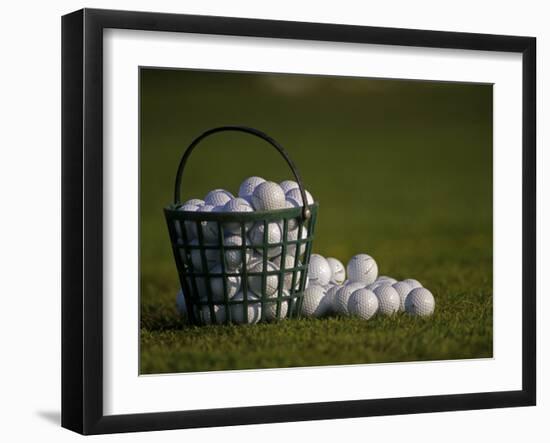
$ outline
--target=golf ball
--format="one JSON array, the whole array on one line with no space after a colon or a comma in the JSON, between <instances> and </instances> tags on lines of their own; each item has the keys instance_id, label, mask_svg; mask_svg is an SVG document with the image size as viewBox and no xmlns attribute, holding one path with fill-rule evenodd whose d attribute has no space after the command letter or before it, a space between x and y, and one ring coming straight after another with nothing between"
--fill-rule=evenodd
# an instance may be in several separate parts
<instances>
[{"instance_id":1,"label":"golf ball","mask_svg":"<svg viewBox=\"0 0 550 443\"><path fill-rule=\"evenodd\" d=\"M366 254L359 254L352 257L347 266L347 271L348 279L353 282L362 282L366 285L372 283L376 280L378 273L378 267L374 259L370 256Z\"/></svg>"},{"instance_id":2,"label":"golf ball","mask_svg":"<svg viewBox=\"0 0 550 443\"><path fill-rule=\"evenodd\" d=\"M306 317L315 317L317 318L322 316L328 312L328 307L326 301L324 301L325 297L325 290L320 286L315 285L311 285L305 290L303 294L302 309L302 314Z\"/></svg>"},{"instance_id":3,"label":"golf ball","mask_svg":"<svg viewBox=\"0 0 550 443\"><path fill-rule=\"evenodd\" d=\"M279 319L283 319L287 317L288 311L288 301L286 300L281 301L265 302L262 309L263 309L264 318L268 321L271 321ZM288 291L283 290L283 296L286 297L289 295ZM279 316L277 316L277 312L278 304L280 304L280 308Z\"/></svg>"},{"instance_id":4,"label":"golf ball","mask_svg":"<svg viewBox=\"0 0 550 443\"><path fill-rule=\"evenodd\" d=\"M223 210L225 212L253 212L253 209L249 202L243 198L238 197L230 200L224 205ZM226 223L224 226L226 232L232 234L242 234L241 224L237 222L233 223ZM253 223L245 223L245 232L249 230Z\"/></svg>"},{"instance_id":5,"label":"golf ball","mask_svg":"<svg viewBox=\"0 0 550 443\"><path fill-rule=\"evenodd\" d=\"M341 285L345 281L346 277L346 273L344 265L338 259L331 257L326 258L326 259L331 269L331 275L330 282L334 284Z\"/></svg>"},{"instance_id":6,"label":"golf ball","mask_svg":"<svg viewBox=\"0 0 550 443\"><path fill-rule=\"evenodd\" d=\"M311 254L308 269L308 274L310 282L313 285L324 286L328 284L331 278L332 273L331 268L327 260L322 256L318 254Z\"/></svg>"},{"instance_id":7,"label":"golf ball","mask_svg":"<svg viewBox=\"0 0 550 443\"><path fill-rule=\"evenodd\" d=\"M260 296L264 293L263 289L264 285L262 273L264 268L263 261L255 263L249 270L248 283L249 287L255 294ZM277 291L279 283L279 274L270 274L268 275L264 275L265 279L265 296L270 297ZM276 272L280 270L273 262L267 262L266 272ZM260 275L250 275L250 273L260 273Z\"/></svg>"},{"instance_id":8,"label":"golf ball","mask_svg":"<svg viewBox=\"0 0 550 443\"><path fill-rule=\"evenodd\" d=\"M411 290L411 291L407 296L405 300L405 309L409 314L423 316L428 316L433 314L435 307L435 299L430 291L422 287Z\"/></svg>"},{"instance_id":9,"label":"golf ball","mask_svg":"<svg viewBox=\"0 0 550 443\"><path fill-rule=\"evenodd\" d=\"M359 282L351 282L347 284L342 286L341 286L333 296L332 299L332 304L334 312L341 315L348 315L348 305L349 299L351 295L355 290L363 288L365 286Z\"/></svg>"},{"instance_id":10,"label":"golf ball","mask_svg":"<svg viewBox=\"0 0 550 443\"><path fill-rule=\"evenodd\" d=\"M303 226L288 232L287 235L287 242L289 242L287 246L287 254L296 255L296 251L298 248L298 257L305 253L308 235L307 227ZM291 244L290 242L295 242Z\"/></svg>"},{"instance_id":11,"label":"golf ball","mask_svg":"<svg viewBox=\"0 0 550 443\"><path fill-rule=\"evenodd\" d=\"M204 272L212 268L215 264L219 262L221 258L220 253L218 249L203 249L206 266L207 267L203 267L203 260L201 249L190 249L191 263L193 272ZM190 246L196 246L199 244L197 238L190 243ZM186 261L182 250L182 260Z\"/></svg>"},{"instance_id":12,"label":"golf ball","mask_svg":"<svg viewBox=\"0 0 550 443\"><path fill-rule=\"evenodd\" d=\"M265 226L264 222L258 222L252 226L249 232L249 238L252 246L253 244L260 253L263 249L264 241ZM278 222L269 222L267 225L267 245L281 243L283 234L281 226ZM267 248L267 253L268 257L275 257L281 254L282 246L272 246Z\"/></svg>"},{"instance_id":13,"label":"golf ball","mask_svg":"<svg viewBox=\"0 0 550 443\"><path fill-rule=\"evenodd\" d=\"M239 235L231 235L224 238L225 256L225 263L228 270L235 270L239 268L243 265L242 254L242 237ZM244 264L246 265L251 258L251 249L246 247L245 251Z\"/></svg>"},{"instance_id":14,"label":"golf ball","mask_svg":"<svg viewBox=\"0 0 550 443\"><path fill-rule=\"evenodd\" d=\"M193 199L187 200L179 209L179 210L183 210L182 208L183 206L192 205L198 207L199 207L205 204L205 201L200 199L194 198Z\"/></svg>"},{"instance_id":15,"label":"golf ball","mask_svg":"<svg viewBox=\"0 0 550 443\"><path fill-rule=\"evenodd\" d=\"M230 304L231 316L231 322L238 324L247 324L245 323L253 324L258 322L261 317L261 304L258 297L257 298L254 294L248 293L247 297L248 305L246 308L244 303L234 304ZM244 301L244 296L243 292L240 292L232 298L232 301Z\"/></svg>"},{"instance_id":16,"label":"golf ball","mask_svg":"<svg viewBox=\"0 0 550 443\"><path fill-rule=\"evenodd\" d=\"M286 199L289 200L293 199L294 200L301 206L303 206L303 201L300 189L299 188L295 188L290 190L285 194ZM314 200L312 196L309 192L310 191L305 190L306 197L308 205L312 205L314 202Z\"/></svg>"},{"instance_id":17,"label":"golf ball","mask_svg":"<svg viewBox=\"0 0 550 443\"><path fill-rule=\"evenodd\" d=\"M238 196L247 200L250 202L253 193L257 186L266 181L265 179L256 176L252 176L244 180L241 184L239 188Z\"/></svg>"},{"instance_id":18,"label":"golf ball","mask_svg":"<svg viewBox=\"0 0 550 443\"><path fill-rule=\"evenodd\" d=\"M292 255L285 255L284 266L285 269L284 274L284 280L283 284L285 289L290 289L292 285L293 275L296 274L295 281L295 289L297 290L299 287L301 271L296 271L292 269L295 268L295 257ZM272 262L280 268L278 269L282 269L282 263L281 256L274 258ZM299 261L296 266L300 266L301 264Z\"/></svg>"},{"instance_id":19,"label":"golf ball","mask_svg":"<svg viewBox=\"0 0 550 443\"><path fill-rule=\"evenodd\" d=\"M289 218L287 222L287 228L289 231L297 228L299 224L298 220L295 218ZM287 199L285 205L286 209L300 207L303 205L301 205L293 199Z\"/></svg>"},{"instance_id":20,"label":"golf ball","mask_svg":"<svg viewBox=\"0 0 550 443\"><path fill-rule=\"evenodd\" d=\"M379 307L379 313L383 315L391 315L399 311L400 303L400 299L399 295L395 289L391 286L380 286L373 290L378 299Z\"/></svg>"},{"instance_id":21,"label":"golf ball","mask_svg":"<svg viewBox=\"0 0 550 443\"><path fill-rule=\"evenodd\" d=\"M228 191L221 189L217 189L212 191L211 191L205 196L204 200L206 205L210 205L215 207L222 206L222 207L229 201L235 197Z\"/></svg>"},{"instance_id":22,"label":"golf ball","mask_svg":"<svg viewBox=\"0 0 550 443\"><path fill-rule=\"evenodd\" d=\"M216 274L222 274L223 271L220 263L211 269L210 274L210 284L212 295L212 300L215 302L220 302L225 301L224 294L225 294L224 285L224 279L225 281L225 286L227 289L227 296L230 300L239 290L241 285L241 281L240 277L236 275L222 276L223 275L216 276Z\"/></svg>"},{"instance_id":23,"label":"golf ball","mask_svg":"<svg viewBox=\"0 0 550 443\"><path fill-rule=\"evenodd\" d=\"M325 291L325 297L327 305L327 313L331 313L335 310L333 309L334 303L334 299L335 295L342 286L340 285L334 285L327 287Z\"/></svg>"},{"instance_id":24,"label":"golf ball","mask_svg":"<svg viewBox=\"0 0 550 443\"><path fill-rule=\"evenodd\" d=\"M210 307L206 305L204 305L199 308L195 305L195 314L199 319L201 323L205 325L209 325L214 323L213 318L215 318L215 324L221 324L225 323L226 319L226 310L224 305L213 305L212 308L214 312L214 317L212 317L212 313Z\"/></svg>"},{"instance_id":25,"label":"golf ball","mask_svg":"<svg viewBox=\"0 0 550 443\"><path fill-rule=\"evenodd\" d=\"M202 220L200 224L201 231L204 244L217 244L219 239L219 235L218 224L214 221L210 221ZM202 206L198 209L198 212L214 212L217 208L214 206L206 204ZM197 237L200 237L200 233L197 233Z\"/></svg>"},{"instance_id":26,"label":"golf ball","mask_svg":"<svg viewBox=\"0 0 550 443\"><path fill-rule=\"evenodd\" d=\"M388 283L391 285L397 282L397 280L388 276L378 276L378 277L375 282L384 283Z\"/></svg>"},{"instance_id":27,"label":"golf ball","mask_svg":"<svg viewBox=\"0 0 550 443\"><path fill-rule=\"evenodd\" d=\"M410 279L406 279L402 281L406 283L411 287L411 289L421 288L422 286L422 285L418 280L412 279L408 278Z\"/></svg>"},{"instance_id":28,"label":"golf ball","mask_svg":"<svg viewBox=\"0 0 550 443\"><path fill-rule=\"evenodd\" d=\"M282 209L286 207L286 201L285 194L279 185L274 182L265 182L258 185L254 190L251 199L251 203L255 210L264 211Z\"/></svg>"},{"instance_id":29,"label":"golf ball","mask_svg":"<svg viewBox=\"0 0 550 443\"><path fill-rule=\"evenodd\" d=\"M399 311L401 312L405 311L405 299L412 289L410 285L404 281L400 281L393 284L392 287L396 290L399 295L400 299L400 306Z\"/></svg>"},{"instance_id":30,"label":"golf ball","mask_svg":"<svg viewBox=\"0 0 550 443\"><path fill-rule=\"evenodd\" d=\"M195 238L196 238L196 227L195 223L191 221L183 222L177 220L173 223L175 223L175 228L179 243L183 245L183 235L181 227L181 224L184 223L186 227L185 234L186 232L187 241L189 242ZM178 208L178 211L191 212L196 212L200 207L200 205L192 203L188 203L192 200L190 200ZM198 201L203 201L201 200L195 199Z\"/></svg>"},{"instance_id":31,"label":"golf ball","mask_svg":"<svg viewBox=\"0 0 550 443\"><path fill-rule=\"evenodd\" d=\"M299 188L299 187L298 183L292 180L285 180L279 184L285 193L285 194L289 191L293 189Z\"/></svg>"},{"instance_id":32,"label":"golf ball","mask_svg":"<svg viewBox=\"0 0 550 443\"><path fill-rule=\"evenodd\" d=\"M348 301L348 310L351 315L355 315L362 319L367 320L373 317L377 312L379 308L379 302L377 296L371 291L365 288L361 288L353 292Z\"/></svg>"}]
</instances>

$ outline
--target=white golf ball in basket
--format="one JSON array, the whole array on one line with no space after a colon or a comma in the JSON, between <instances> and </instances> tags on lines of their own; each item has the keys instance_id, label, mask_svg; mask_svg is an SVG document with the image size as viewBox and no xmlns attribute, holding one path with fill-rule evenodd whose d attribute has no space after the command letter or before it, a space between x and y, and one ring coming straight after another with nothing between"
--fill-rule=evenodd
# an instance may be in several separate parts
<instances>
[{"instance_id":1,"label":"white golf ball in basket","mask_svg":"<svg viewBox=\"0 0 550 443\"><path fill-rule=\"evenodd\" d=\"M191 262L194 272L204 272L212 268L216 264L220 262L221 258L219 249L204 249L204 254L206 262L206 268L203 267L202 254L200 249L190 249ZM198 240L196 239L189 244L192 246L198 246ZM182 250L181 252L183 261L185 262L185 257Z\"/></svg>"},{"instance_id":2,"label":"white golf ball in basket","mask_svg":"<svg viewBox=\"0 0 550 443\"><path fill-rule=\"evenodd\" d=\"M298 227L298 221L296 218L292 218L287 220L287 228L289 231L294 230ZM302 207L302 205L301 205L293 199L287 199L286 202L285 207L288 209L298 207ZM283 226L284 221L281 221L281 225Z\"/></svg>"},{"instance_id":3,"label":"white golf ball in basket","mask_svg":"<svg viewBox=\"0 0 550 443\"><path fill-rule=\"evenodd\" d=\"M249 202L243 198L238 197L230 200L224 205L223 210L225 212L253 212L253 208ZM226 232L232 234L242 234L241 229L241 224L237 222L233 223L226 223L224 226ZM249 230L253 223L249 222L250 223L245 223L245 232Z\"/></svg>"},{"instance_id":4,"label":"white golf ball in basket","mask_svg":"<svg viewBox=\"0 0 550 443\"><path fill-rule=\"evenodd\" d=\"M217 244L219 240L219 233L218 226L217 222L213 221L208 221L204 220L200 222L200 227L202 232L202 236L204 244ZM198 208L198 212L214 212L220 208L210 205L206 204ZM200 238L200 234L197 232L197 238Z\"/></svg>"},{"instance_id":5,"label":"white golf ball in basket","mask_svg":"<svg viewBox=\"0 0 550 443\"><path fill-rule=\"evenodd\" d=\"M302 315L306 317L313 317L317 318L324 315L328 312L328 308L325 298L325 290L321 286L315 285L311 285L305 290L303 294L302 309Z\"/></svg>"},{"instance_id":6,"label":"white golf ball in basket","mask_svg":"<svg viewBox=\"0 0 550 443\"><path fill-rule=\"evenodd\" d=\"M204 205L205 203L205 201L200 199L194 198L193 199L187 200L182 206L192 205L195 206L199 207Z\"/></svg>"},{"instance_id":7,"label":"white golf ball in basket","mask_svg":"<svg viewBox=\"0 0 550 443\"><path fill-rule=\"evenodd\" d=\"M376 314L379 308L379 302L377 296L371 291L365 288L361 288L353 292L348 301L348 310L351 315L355 315L364 320L368 320Z\"/></svg>"},{"instance_id":8,"label":"white golf ball in basket","mask_svg":"<svg viewBox=\"0 0 550 443\"><path fill-rule=\"evenodd\" d=\"M258 297L248 291L247 301L249 307L245 308L242 303L230 305L231 315L231 322L238 324L243 324L247 323L252 324L257 323L261 317L261 304ZM243 292L240 292L232 298L232 301L244 301L244 296ZM247 319L245 316L247 312Z\"/></svg>"},{"instance_id":9,"label":"white golf ball in basket","mask_svg":"<svg viewBox=\"0 0 550 443\"><path fill-rule=\"evenodd\" d=\"M279 319L283 319L287 317L288 311L288 300L283 300L278 302L275 298L273 302L265 302L262 307L263 311L264 317L267 321L271 321ZM283 290L283 296L286 297L289 295L289 291ZM279 302L280 304L280 312L278 317L277 315L277 307Z\"/></svg>"},{"instance_id":10,"label":"white golf ball in basket","mask_svg":"<svg viewBox=\"0 0 550 443\"><path fill-rule=\"evenodd\" d=\"M332 298L332 305L333 309L336 314L345 315L349 315L348 309L348 305L349 299L351 295L355 290L363 288L365 286L359 282L350 282L344 285L339 288Z\"/></svg>"},{"instance_id":11,"label":"white golf ball in basket","mask_svg":"<svg viewBox=\"0 0 550 443\"><path fill-rule=\"evenodd\" d=\"M241 184L239 188L238 196L250 202L251 202L251 198L253 193L257 186L266 181L265 179L256 176L252 176L244 180Z\"/></svg>"},{"instance_id":12,"label":"white golf ball in basket","mask_svg":"<svg viewBox=\"0 0 550 443\"><path fill-rule=\"evenodd\" d=\"M287 235L287 242L297 242L300 235L301 244L297 249L297 243L291 243L287 244L287 248L286 250L287 254L294 255L296 254L296 250L298 249L298 257L305 253L307 244L306 240L308 236L308 232L307 227L303 226L288 232Z\"/></svg>"},{"instance_id":13,"label":"white golf ball in basket","mask_svg":"<svg viewBox=\"0 0 550 443\"><path fill-rule=\"evenodd\" d=\"M303 201L301 193L301 191L299 188L295 188L290 190L285 194L286 199L289 200L294 200L301 206L303 206ZM308 205L312 205L314 203L314 199L309 191L305 190L306 197Z\"/></svg>"},{"instance_id":14,"label":"white golf ball in basket","mask_svg":"<svg viewBox=\"0 0 550 443\"><path fill-rule=\"evenodd\" d=\"M225 259L226 267L230 270L235 270L241 267L243 263L242 256L242 248L233 249L233 247L242 247L242 237L239 235L231 235L224 238L224 246L231 248L229 249L225 249ZM251 248L245 248L245 252L244 263L245 265L250 261L251 257Z\"/></svg>"},{"instance_id":15,"label":"white golf ball in basket","mask_svg":"<svg viewBox=\"0 0 550 443\"><path fill-rule=\"evenodd\" d=\"M265 226L263 222L258 222L253 225L249 232L249 237L251 245L255 246L259 253L263 253L262 245L264 244L264 240ZM269 222L267 225L267 244L276 244L282 242L282 230L281 225L277 222ZM267 253L268 257L275 257L281 254L282 248L281 246L272 246L267 248Z\"/></svg>"},{"instance_id":16,"label":"white golf ball in basket","mask_svg":"<svg viewBox=\"0 0 550 443\"><path fill-rule=\"evenodd\" d=\"M175 222L175 228L178 238L179 243L183 245L183 235L181 227L181 224L184 223L186 227L185 231L188 242L192 241L197 236L196 232L196 225L194 221L181 222L177 219ZM194 203L190 200L178 208L178 211L191 212L195 212L200 209L200 205ZM203 200L196 199L198 202Z\"/></svg>"},{"instance_id":17,"label":"white golf ball in basket","mask_svg":"<svg viewBox=\"0 0 550 443\"><path fill-rule=\"evenodd\" d=\"M211 313L210 306L204 305L199 308L195 305L195 313L197 317L202 320L202 324L209 325L214 323L212 319L213 318ZM216 321L216 324L224 324L226 320L226 310L224 305L214 305L213 308Z\"/></svg>"},{"instance_id":18,"label":"white golf ball in basket","mask_svg":"<svg viewBox=\"0 0 550 443\"><path fill-rule=\"evenodd\" d=\"M404 281L400 281L395 283L391 286L398 292L400 299L400 306L399 311L404 313L405 309L405 299L412 289L410 285Z\"/></svg>"},{"instance_id":19,"label":"white golf ball in basket","mask_svg":"<svg viewBox=\"0 0 550 443\"><path fill-rule=\"evenodd\" d=\"M421 288L422 286L422 285L418 280L412 279L408 278L410 279L406 279L402 281L406 283L411 287L411 289Z\"/></svg>"},{"instance_id":20,"label":"white golf ball in basket","mask_svg":"<svg viewBox=\"0 0 550 443\"><path fill-rule=\"evenodd\" d=\"M405 308L406 312L413 315L424 316L428 316L433 314L435 307L435 300L431 292L422 287L413 289L407 296L405 300Z\"/></svg>"},{"instance_id":21,"label":"white golf ball in basket","mask_svg":"<svg viewBox=\"0 0 550 443\"><path fill-rule=\"evenodd\" d=\"M328 284L331 278L332 274L331 268L327 260L322 256L318 254L311 254L308 269L308 274L309 280L312 285L325 286Z\"/></svg>"},{"instance_id":22,"label":"white golf ball in basket","mask_svg":"<svg viewBox=\"0 0 550 443\"><path fill-rule=\"evenodd\" d=\"M251 198L251 203L255 210L260 211L266 211L282 209L286 207L286 199L285 194L279 185L274 182L265 182L260 184L255 188Z\"/></svg>"},{"instance_id":23,"label":"white golf ball in basket","mask_svg":"<svg viewBox=\"0 0 550 443\"><path fill-rule=\"evenodd\" d=\"M279 274L271 274L269 275L265 275L265 295L270 298L277 291L279 283ZM248 275L248 286L256 295L261 296L263 292L263 279L262 275ZM263 260L253 265L248 271L250 273L261 273L263 270ZM276 272L280 269L273 263L268 261L266 271L269 272Z\"/></svg>"},{"instance_id":24,"label":"white golf ball in basket","mask_svg":"<svg viewBox=\"0 0 550 443\"><path fill-rule=\"evenodd\" d=\"M366 254L357 254L351 258L347 266L347 271L348 279L353 282L361 282L367 285L374 282L376 280L378 273L378 267L376 261L370 256Z\"/></svg>"},{"instance_id":25,"label":"white golf ball in basket","mask_svg":"<svg viewBox=\"0 0 550 443\"><path fill-rule=\"evenodd\" d=\"M345 281L346 277L346 273L345 268L342 262L341 263L338 259L331 257L326 258L326 259L331 269L331 275L330 282L334 284L341 285Z\"/></svg>"},{"instance_id":26,"label":"white golf ball in basket","mask_svg":"<svg viewBox=\"0 0 550 443\"><path fill-rule=\"evenodd\" d=\"M399 295L395 289L391 286L379 286L373 291L378 298L379 308L379 313L383 315L391 315L399 311L400 303L400 299Z\"/></svg>"},{"instance_id":27,"label":"white golf ball in basket","mask_svg":"<svg viewBox=\"0 0 550 443\"><path fill-rule=\"evenodd\" d=\"M227 294L229 300L240 290L241 283L241 279L238 275L224 276L215 276L215 274L222 274L222 266L218 264L210 270L210 285L212 293L212 300L217 303L225 301L224 294L224 278L225 280L225 285L227 289Z\"/></svg>"},{"instance_id":28,"label":"white golf ball in basket","mask_svg":"<svg viewBox=\"0 0 550 443\"><path fill-rule=\"evenodd\" d=\"M299 187L298 183L292 180L285 180L279 184L285 193L285 194L289 191L293 189L299 188Z\"/></svg>"},{"instance_id":29,"label":"white golf ball in basket","mask_svg":"<svg viewBox=\"0 0 550 443\"><path fill-rule=\"evenodd\" d=\"M284 274L284 283L283 281L284 289L291 290L294 271L292 269L302 264L299 261L295 267L295 256L291 255L285 255L284 265L285 269ZM295 290L299 289L301 271L296 271L295 284ZM273 259L273 263L279 267L279 269L282 269L282 260L280 256Z\"/></svg>"},{"instance_id":30,"label":"white golf ball in basket","mask_svg":"<svg viewBox=\"0 0 550 443\"><path fill-rule=\"evenodd\" d=\"M215 207L222 206L222 207L229 201L234 198L233 194L228 191L221 189L218 189L211 191L206 195L204 200L206 205L210 205Z\"/></svg>"}]
</instances>

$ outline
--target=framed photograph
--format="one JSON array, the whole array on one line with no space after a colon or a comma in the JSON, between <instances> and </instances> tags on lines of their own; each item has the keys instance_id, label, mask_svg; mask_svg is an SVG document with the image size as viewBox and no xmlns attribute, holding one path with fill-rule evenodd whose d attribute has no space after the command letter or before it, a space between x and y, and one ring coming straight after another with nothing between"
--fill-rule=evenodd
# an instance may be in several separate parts
<instances>
[{"instance_id":1,"label":"framed photograph","mask_svg":"<svg viewBox=\"0 0 550 443\"><path fill-rule=\"evenodd\" d=\"M83 9L62 18L62 252L62 426L83 434L93 434L536 405L536 387L535 38L236 18Z\"/></svg>"}]
</instances>

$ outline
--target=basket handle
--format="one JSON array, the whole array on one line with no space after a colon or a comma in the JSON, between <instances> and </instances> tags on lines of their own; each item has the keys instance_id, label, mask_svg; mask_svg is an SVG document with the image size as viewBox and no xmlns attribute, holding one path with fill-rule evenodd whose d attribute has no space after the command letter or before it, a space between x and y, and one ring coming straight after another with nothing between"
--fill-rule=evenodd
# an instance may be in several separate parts
<instances>
[{"instance_id":1,"label":"basket handle","mask_svg":"<svg viewBox=\"0 0 550 443\"><path fill-rule=\"evenodd\" d=\"M193 140L186 150L180 161L177 171L174 192L174 202L176 205L180 203L180 191L183 171L188 160L193 150L202 140L211 135L220 132L230 131L247 133L258 137L264 140L274 147L283 157L289 166L298 184L302 198L303 204L302 214L304 219L310 219L311 213L301 177L297 168L283 147L276 141L265 133L254 128L236 125L229 125L212 128L204 132Z\"/></svg>"}]
</instances>

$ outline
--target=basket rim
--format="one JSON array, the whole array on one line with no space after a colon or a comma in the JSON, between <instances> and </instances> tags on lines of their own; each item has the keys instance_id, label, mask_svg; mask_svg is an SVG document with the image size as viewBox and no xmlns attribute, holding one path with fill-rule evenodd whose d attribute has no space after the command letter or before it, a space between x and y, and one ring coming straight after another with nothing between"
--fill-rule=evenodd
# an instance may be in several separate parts
<instances>
[{"instance_id":1,"label":"basket rim","mask_svg":"<svg viewBox=\"0 0 550 443\"><path fill-rule=\"evenodd\" d=\"M241 222L265 220L275 220L295 218L302 218L303 206L265 211L241 212L211 212L183 211L176 209L183 204L170 204L163 209L167 217L176 220L216 221L225 222ZM318 201L308 206L312 215L316 214L319 206Z\"/></svg>"}]
</instances>

